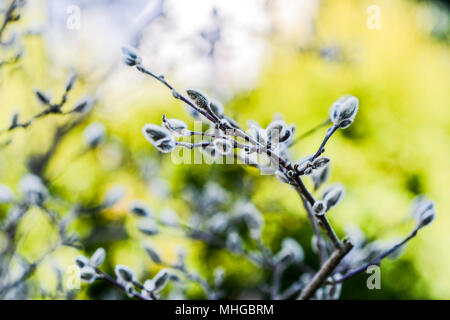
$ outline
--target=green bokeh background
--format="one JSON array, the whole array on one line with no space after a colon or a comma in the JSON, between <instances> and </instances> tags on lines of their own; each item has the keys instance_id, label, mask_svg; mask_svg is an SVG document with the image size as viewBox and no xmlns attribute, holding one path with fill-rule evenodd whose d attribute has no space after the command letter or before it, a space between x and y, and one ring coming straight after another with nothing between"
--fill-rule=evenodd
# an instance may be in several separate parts
<instances>
[{"instance_id":1,"label":"green bokeh background","mask_svg":"<svg viewBox=\"0 0 450 320\"><path fill-rule=\"evenodd\" d=\"M325 119L330 105L343 94L349 93L359 98L360 108L354 124L350 128L335 135L327 147L326 153L332 160L331 182L340 182L347 188L346 198L329 216L341 237L343 226L350 222L357 224L371 237L385 239L406 235L414 222L406 219L411 200L418 194L424 193L436 202L437 220L413 240L399 260L383 262L381 272L382 290L367 290L365 274L345 282L342 299L450 299L450 232L450 199L448 195L450 176L450 55L447 29L437 35L425 32L418 19L426 3L411 1L323 1L317 19L312 49L300 50L284 39L272 39L274 53L253 91L238 94L226 104L226 112L242 124L251 118L267 126L275 112L282 114L288 123L296 123L298 132L306 131ZM210 278L212 267L224 265L227 272L226 285L230 298L237 298L242 288L253 288L268 275L242 259L220 251L209 249L199 243L186 241L169 233L147 239L136 231L135 220L127 211L128 202L136 198L143 199L157 211L169 206L187 219L191 210L183 199L184 188L191 184L199 188L212 179L237 197L247 195L265 216L264 240L277 250L283 237L290 236L300 240L311 264L317 259L310 249L311 231L297 194L288 185L282 185L273 177L259 175L254 169L233 165L174 165L168 155L161 155L144 139L140 130L145 123L159 123L162 112L190 122L183 109L160 84L149 79L130 92L127 99L114 99L114 93L101 99L89 120L104 122L109 135L126 147L127 152L121 165L117 167L105 147L79 157L82 129L78 128L64 139L45 175L58 178L52 181L52 190L72 201L96 202L112 184L126 185L126 198L95 221L79 221L72 228L87 237L95 226L116 226L118 231L111 237L91 239L85 253L90 253L98 246L104 246L109 254L105 269L110 271L116 263L129 265L142 276L156 273L159 268L146 258L140 243L144 241L155 246L166 260L175 259L175 250L180 244L188 248L190 266ZM42 39L34 37L25 41L26 55L17 67L4 67L0 74L1 127L7 127L13 107L19 106L24 119L34 114L41 108L31 93L34 87L52 88L55 93L60 91L67 70L54 70L44 52ZM54 125L65 120L49 117L26 130L15 132L13 143L0 151L0 181L14 187L26 170L26 158L48 147ZM19 248L22 254L32 259L42 253L56 233L48 223L44 214L35 208L20 225L26 235ZM148 155L160 164L160 176L168 181L172 193L165 199L151 193L138 175L135 160ZM56 279L49 261L44 261L31 280L50 291L54 290ZM314 151L325 133L322 129L294 146L292 152L295 159ZM366 7L377 4L381 10L381 30L371 30L366 27ZM62 248L53 255L63 271L79 253L76 249ZM101 297L101 293L110 289L99 283L91 287L83 286L76 296L81 299ZM315 49L334 44L340 48L340 59L332 61L323 58ZM71 100L89 90L92 83L82 81L71 95ZM201 290L192 284L191 297L202 298ZM46 298L36 290L34 298ZM0 218L5 215L6 207L1 207Z\"/></svg>"}]
</instances>

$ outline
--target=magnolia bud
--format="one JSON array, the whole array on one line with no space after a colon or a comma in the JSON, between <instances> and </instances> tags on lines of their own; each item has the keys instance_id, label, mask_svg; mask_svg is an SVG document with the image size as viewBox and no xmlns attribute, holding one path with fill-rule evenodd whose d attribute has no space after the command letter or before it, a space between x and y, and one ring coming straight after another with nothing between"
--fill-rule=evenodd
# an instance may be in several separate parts
<instances>
[{"instance_id":1,"label":"magnolia bud","mask_svg":"<svg viewBox=\"0 0 450 320\"><path fill-rule=\"evenodd\" d=\"M135 291L136 293L133 283L130 282L125 284L125 291L128 297L130 298L134 297Z\"/></svg>"},{"instance_id":2,"label":"magnolia bud","mask_svg":"<svg viewBox=\"0 0 450 320\"><path fill-rule=\"evenodd\" d=\"M139 201L133 201L130 206L130 211L134 214L141 217L151 217L152 215L151 210L143 203Z\"/></svg>"},{"instance_id":3,"label":"magnolia bud","mask_svg":"<svg viewBox=\"0 0 450 320\"><path fill-rule=\"evenodd\" d=\"M38 99L41 104L45 105L49 105L51 101L51 96L48 94L43 92L38 89L34 89L34 92Z\"/></svg>"},{"instance_id":4,"label":"magnolia bud","mask_svg":"<svg viewBox=\"0 0 450 320\"><path fill-rule=\"evenodd\" d=\"M169 130L174 133L180 136L185 136L189 134L189 131L185 129L187 129L187 124L184 122L180 120L176 119L167 119L164 113L163 117L163 121L162 125Z\"/></svg>"},{"instance_id":5,"label":"magnolia bud","mask_svg":"<svg viewBox=\"0 0 450 320\"><path fill-rule=\"evenodd\" d=\"M80 113L84 113L89 111L91 108L93 104L93 100L89 97L85 97L76 102L74 107L73 108L70 112Z\"/></svg>"},{"instance_id":6,"label":"magnolia bud","mask_svg":"<svg viewBox=\"0 0 450 320\"><path fill-rule=\"evenodd\" d=\"M342 129L344 129L351 125L352 121L353 122L359 107L359 102L357 98L353 96L347 95L342 97L331 106L330 111L330 116L331 120L334 124Z\"/></svg>"},{"instance_id":7,"label":"magnolia bud","mask_svg":"<svg viewBox=\"0 0 450 320\"><path fill-rule=\"evenodd\" d=\"M314 169L318 169L323 167L327 165L330 161L331 160L327 157L318 157L320 158L316 158L311 165L313 168Z\"/></svg>"},{"instance_id":8,"label":"magnolia bud","mask_svg":"<svg viewBox=\"0 0 450 320\"><path fill-rule=\"evenodd\" d=\"M169 273L166 268L158 272L158 273L153 279L153 281L155 288L154 290L157 291L162 290L167 283L169 278Z\"/></svg>"},{"instance_id":9,"label":"magnolia bud","mask_svg":"<svg viewBox=\"0 0 450 320\"><path fill-rule=\"evenodd\" d=\"M276 120L272 122L271 122L266 129L266 133L269 141L272 141L283 142L289 139L292 133L292 132L283 120Z\"/></svg>"},{"instance_id":10,"label":"magnolia bud","mask_svg":"<svg viewBox=\"0 0 450 320\"><path fill-rule=\"evenodd\" d=\"M316 190L325 182L326 182L329 177L330 173L330 166L326 165L328 166L326 166L314 171L311 177L313 177L312 178L314 185L314 190Z\"/></svg>"},{"instance_id":11,"label":"magnolia bud","mask_svg":"<svg viewBox=\"0 0 450 320\"><path fill-rule=\"evenodd\" d=\"M66 82L66 86L65 88L66 92L70 91L73 87L77 79L77 74L75 73L71 73L73 74L70 74Z\"/></svg>"},{"instance_id":12,"label":"magnolia bud","mask_svg":"<svg viewBox=\"0 0 450 320\"><path fill-rule=\"evenodd\" d=\"M299 262L303 261L304 257L304 253L303 249L299 243L295 240L291 238L285 238L282 242L282 246L283 250L286 250L292 253L293 260L297 262Z\"/></svg>"},{"instance_id":13,"label":"magnolia bud","mask_svg":"<svg viewBox=\"0 0 450 320\"><path fill-rule=\"evenodd\" d=\"M123 186L119 185L110 188L106 193L103 199L102 204L103 207L107 208L111 207L117 203L124 197L126 192Z\"/></svg>"},{"instance_id":14,"label":"magnolia bud","mask_svg":"<svg viewBox=\"0 0 450 320\"><path fill-rule=\"evenodd\" d=\"M416 220L416 224L417 228L421 228L427 225L433 221L435 217L435 212L434 203L431 201L426 199L422 196L418 196L414 201L413 206L412 213Z\"/></svg>"},{"instance_id":15,"label":"magnolia bud","mask_svg":"<svg viewBox=\"0 0 450 320\"><path fill-rule=\"evenodd\" d=\"M223 106L220 102L215 99L209 99L209 107L210 111L218 117L222 117L224 111L224 107Z\"/></svg>"},{"instance_id":16,"label":"magnolia bud","mask_svg":"<svg viewBox=\"0 0 450 320\"><path fill-rule=\"evenodd\" d=\"M328 189L328 190L324 192L323 196L323 200L326 205L326 207L325 211L327 211L331 208L335 206L343 199L345 194L345 190L343 186L339 184L336 184Z\"/></svg>"},{"instance_id":17,"label":"magnolia bud","mask_svg":"<svg viewBox=\"0 0 450 320\"><path fill-rule=\"evenodd\" d=\"M122 265L116 265L115 269L115 273L118 278L124 282L132 282L136 281L137 278L136 275L132 269L126 266Z\"/></svg>"},{"instance_id":18,"label":"magnolia bud","mask_svg":"<svg viewBox=\"0 0 450 320\"><path fill-rule=\"evenodd\" d=\"M10 202L14 199L14 195L11 189L7 186L3 184L0 184L0 203L6 203Z\"/></svg>"},{"instance_id":19,"label":"magnolia bud","mask_svg":"<svg viewBox=\"0 0 450 320\"><path fill-rule=\"evenodd\" d=\"M216 288L222 285L223 282L225 278L225 269L221 267L216 267L218 268L215 268L213 273L214 281L214 285Z\"/></svg>"},{"instance_id":20,"label":"magnolia bud","mask_svg":"<svg viewBox=\"0 0 450 320\"><path fill-rule=\"evenodd\" d=\"M181 95L174 89L171 90L172 96L176 99L180 99L181 97Z\"/></svg>"},{"instance_id":21,"label":"magnolia bud","mask_svg":"<svg viewBox=\"0 0 450 320\"><path fill-rule=\"evenodd\" d=\"M317 215L323 215L325 212L325 203L323 201L317 200L312 207L313 212Z\"/></svg>"},{"instance_id":22,"label":"magnolia bud","mask_svg":"<svg viewBox=\"0 0 450 320\"><path fill-rule=\"evenodd\" d=\"M209 101L207 97L199 90L193 89L189 89L186 91L188 95L193 101L195 105L202 109L210 111L209 110L209 106L208 108L209 102Z\"/></svg>"},{"instance_id":23,"label":"magnolia bud","mask_svg":"<svg viewBox=\"0 0 450 320\"><path fill-rule=\"evenodd\" d=\"M165 208L161 213L161 223L167 226L177 226L179 222L179 218L177 213L173 210L169 208Z\"/></svg>"},{"instance_id":24,"label":"magnolia bud","mask_svg":"<svg viewBox=\"0 0 450 320\"><path fill-rule=\"evenodd\" d=\"M91 283L95 281L96 277L96 274L95 269L90 266L86 266L80 269L80 278L83 282L87 283Z\"/></svg>"},{"instance_id":25,"label":"magnolia bud","mask_svg":"<svg viewBox=\"0 0 450 320\"><path fill-rule=\"evenodd\" d=\"M15 112L12 117L10 125L8 128L8 130L11 130L15 128L19 125L19 113L17 112Z\"/></svg>"},{"instance_id":26,"label":"magnolia bud","mask_svg":"<svg viewBox=\"0 0 450 320\"><path fill-rule=\"evenodd\" d=\"M233 231L229 233L226 242L227 246L230 250L235 251L240 251L242 248L242 240L238 233Z\"/></svg>"},{"instance_id":27,"label":"magnolia bud","mask_svg":"<svg viewBox=\"0 0 450 320\"><path fill-rule=\"evenodd\" d=\"M27 174L19 181L19 187L27 202L33 204L41 204L48 196L48 191L42 181L40 177L32 174Z\"/></svg>"},{"instance_id":28,"label":"magnolia bud","mask_svg":"<svg viewBox=\"0 0 450 320\"><path fill-rule=\"evenodd\" d=\"M89 263L91 266L95 267L99 267L103 262L106 256L106 253L104 249L102 248L98 248L91 257Z\"/></svg>"},{"instance_id":29,"label":"magnolia bud","mask_svg":"<svg viewBox=\"0 0 450 320\"><path fill-rule=\"evenodd\" d=\"M89 265L90 262L88 258L84 256L80 255L82 256L77 256L75 259L75 264L80 268L82 268L88 265Z\"/></svg>"},{"instance_id":30,"label":"magnolia bud","mask_svg":"<svg viewBox=\"0 0 450 320\"><path fill-rule=\"evenodd\" d=\"M151 220L141 220L141 221L138 227L139 231L147 235L155 235L159 233L159 231L157 227L153 221Z\"/></svg>"},{"instance_id":31,"label":"magnolia bud","mask_svg":"<svg viewBox=\"0 0 450 320\"><path fill-rule=\"evenodd\" d=\"M220 233L224 231L228 226L229 220L227 215L222 213L216 213L207 221L208 225L212 232L216 233Z\"/></svg>"},{"instance_id":32,"label":"magnolia bud","mask_svg":"<svg viewBox=\"0 0 450 320\"><path fill-rule=\"evenodd\" d=\"M147 253L152 260L153 262L158 264L162 261L158 253L152 248L148 246L145 246L145 249Z\"/></svg>"},{"instance_id":33,"label":"magnolia bud","mask_svg":"<svg viewBox=\"0 0 450 320\"><path fill-rule=\"evenodd\" d=\"M126 65L130 66L134 66L141 63L142 61L141 57L139 55L135 49L127 46L125 46L121 48L123 55L123 61Z\"/></svg>"},{"instance_id":34,"label":"magnolia bud","mask_svg":"<svg viewBox=\"0 0 450 320\"><path fill-rule=\"evenodd\" d=\"M143 128L143 133L146 139L160 151L164 153L170 152L174 149L176 145L175 140L171 134L170 131L165 128L152 124L146 124Z\"/></svg>"},{"instance_id":35,"label":"magnolia bud","mask_svg":"<svg viewBox=\"0 0 450 320\"><path fill-rule=\"evenodd\" d=\"M91 148L95 148L96 147L104 140L106 131L104 126L101 123L95 122L93 123L92 123L84 130L83 135L84 140L87 146Z\"/></svg>"},{"instance_id":36,"label":"magnolia bud","mask_svg":"<svg viewBox=\"0 0 450 320\"><path fill-rule=\"evenodd\" d=\"M282 264L282 265L290 263L293 259L293 253L289 250L283 248L276 254L275 259L276 263L278 264Z\"/></svg>"},{"instance_id":37,"label":"magnolia bud","mask_svg":"<svg viewBox=\"0 0 450 320\"><path fill-rule=\"evenodd\" d=\"M233 147L233 143L229 140L222 138L218 138L213 141L213 144L218 153L222 154L223 155L228 155L232 153L234 148Z\"/></svg>"}]
</instances>

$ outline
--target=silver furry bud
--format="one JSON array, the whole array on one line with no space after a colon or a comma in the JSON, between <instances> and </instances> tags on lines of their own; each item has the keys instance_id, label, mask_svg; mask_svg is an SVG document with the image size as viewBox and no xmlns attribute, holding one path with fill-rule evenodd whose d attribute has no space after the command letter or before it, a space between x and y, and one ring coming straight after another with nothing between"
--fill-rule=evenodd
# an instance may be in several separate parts
<instances>
[{"instance_id":1,"label":"silver furry bud","mask_svg":"<svg viewBox=\"0 0 450 320\"><path fill-rule=\"evenodd\" d=\"M330 160L328 157L319 157L314 160L311 165L313 169L318 169L324 167L329 164Z\"/></svg>"},{"instance_id":2,"label":"silver furry bud","mask_svg":"<svg viewBox=\"0 0 450 320\"><path fill-rule=\"evenodd\" d=\"M152 217L152 215L151 211L147 206L146 204L140 201L139 201L136 200L131 203L130 208L129 210L134 214L141 217Z\"/></svg>"},{"instance_id":3,"label":"silver furry bud","mask_svg":"<svg viewBox=\"0 0 450 320\"><path fill-rule=\"evenodd\" d=\"M34 89L34 92L39 102L43 105L49 105L51 102L51 95L43 92L38 89Z\"/></svg>"},{"instance_id":4,"label":"silver furry bud","mask_svg":"<svg viewBox=\"0 0 450 320\"><path fill-rule=\"evenodd\" d=\"M141 57L139 55L135 49L131 47L127 46L124 46L121 48L123 56L123 61L126 65L130 66L134 66L141 63L142 61Z\"/></svg>"},{"instance_id":5,"label":"silver furry bud","mask_svg":"<svg viewBox=\"0 0 450 320\"><path fill-rule=\"evenodd\" d=\"M332 122L337 126L342 129L349 127L353 122L358 110L359 106L359 102L357 98L353 96L349 95L345 95L335 102L330 109L329 113Z\"/></svg>"},{"instance_id":6,"label":"silver furry bud","mask_svg":"<svg viewBox=\"0 0 450 320\"><path fill-rule=\"evenodd\" d=\"M135 290L133 283L130 282L125 284L125 291L128 297L130 298L134 297L136 291Z\"/></svg>"},{"instance_id":7,"label":"silver furry bud","mask_svg":"<svg viewBox=\"0 0 450 320\"><path fill-rule=\"evenodd\" d=\"M326 206L325 212L326 211L327 211L338 204L344 197L345 195L345 189L342 185L338 184L336 184L325 191L323 195L323 200Z\"/></svg>"},{"instance_id":8,"label":"silver furry bud","mask_svg":"<svg viewBox=\"0 0 450 320\"><path fill-rule=\"evenodd\" d=\"M127 266L121 265L116 265L115 269L115 273L119 280L123 281L124 282L132 282L136 281L137 277L133 270Z\"/></svg>"},{"instance_id":9,"label":"silver furry bud","mask_svg":"<svg viewBox=\"0 0 450 320\"><path fill-rule=\"evenodd\" d=\"M234 148L233 149L233 144L230 140L222 138L218 138L213 140L213 144L218 153L224 155L229 155L233 152Z\"/></svg>"},{"instance_id":10,"label":"silver furry bud","mask_svg":"<svg viewBox=\"0 0 450 320\"><path fill-rule=\"evenodd\" d=\"M209 101L205 94L203 94L200 90L194 89L189 89L186 91L188 95L192 100L196 106L202 109L210 111L209 110Z\"/></svg>"},{"instance_id":11,"label":"silver furry bud","mask_svg":"<svg viewBox=\"0 0 450 320\"><path fill-rule=\"evenodd\" d=\"M146 139L160 151L166 153L173 151L176 145L175 140L169 130L160 126L152 124L146 124L143 128L143 133Z\"/></svg>"},{"instance_id":12,"label":"silver furry bud","mask_svg":"<svg viewBox=\"0 0 450 320\"><path fill-rule=\"evenodd\" d=\"M66 92L71 91L77 79L77 74L74 72L72 72L69 76L66 81L66 86L65 88Z\"/></svg>"},{"instance_id":13,"label":"silver furry bud","mask_svg":"<svg viewBox=\"0 0 450 320\"><path fill-rule=\"evenodd\" d=\"M284 120L275 120L268 125L266 129L266 133L269 141L285 142L287 140L291 137L292 133L292 132L287 125Z\"/></svg>"},{"instance_id":14,"label":"silver furry bud","mask_svg":"<svg viewBox=\"0 0 450 320\"><path fill-rule=\"evenodd\" d=\"M291 252L293 260L296 262L302 262L304 258L304 253L303 249L299 243L295 240L291 238L285 238L282 242L282 249Z\"/></svg>"},{"instance_id":15,"label":"silver furry bud","mask_svg":"<svg viewBox=\"0 0 450 320\"><path fill-rule=\"evenodd\" d=\"M157 251L152 248L148 246L145 246L145 249L148 255L151 259L153 262L158 264L162 262L162 261Z\"/></svg>"},{"instance_id":16,"label":"silver furry bud","mask_svg":"<svg viewBox=\"0 0 450 320\"><path fill-rule=\"evenodd\" d=\"M326 166L314 171L312 175L311 175L314 185L314 190L316 190L325 182L326 182L329 177L330 173L330 167L331 166L327 165Z\"/></svg>"},{"instance_id":17,"label":"silver furry bud","mask_svg":"<svg viewBox=\"0 0 450 320\"><path fill-rule=\"evenodd\" d=\"M210 98L209 101L209 107L210 111L220 118L222 117L224 112L224 108L223 106L218 100Z\"/></svg>"},{"instance_id":18,"label":"silver furry bud","mask_svg":"<svg viewBox=\"0 0 450 320\"><path fill-rule=\"evenodd\" d=\"M312 207L314 214L319 215L323 215L325 212L325 203L323 201L317 200Z\"/></svg>"},{"instance_id":19,"label":"silver furry bud","mask_svg":"<svg viewBox=\"0 0 450 320\"><path fill-rule=\"evenodd\" d=\"M144 219L143 221L142 219L138 227L139 231L147 235L155 235L159 233L159 231L156 225L152 220Z\"/></svg>"},{"instance_id":20,"label":"silver furry bud","mask_svg":"<svg viewBox=\"0 0 450 320\"><path fill-rule=\"evenodd\" d=\"M88 258L84 256L80 255L75 258L75 264L80 268L82 268L88 265L89 265L90 262Z\"/></svg>"},{"instance_id":21,"label":"silver furry bud","mask_svg":"<svg viewBox=\"0 0 450 320\"><path fill-rule=\"evenodd\" d=\"M83 132L83 137L86 144L89 148L94 148L98 146L103 141L105 137L106 131L105 127L100 123L99 122L96 122L92 123L88 126L86 128Z\"/></svg>"},{"instance_id":22,"label":"silver furry bud","mask_svg":"<svg viewBox=\"0 0 450 320\"><path fill-rule=\"evenodd\" d=\"M120 185L116 185L116 186L111 187L106 193L103 199L102 206L106 208L112 207L113 206L117 203L124 197L126 192L124 187Z\"/></svg>"},{"instance_id":23,"label":"silver furry bud","mask_svg":"<svg viewBox=\"0 0 450 320\"><path fill-rule=\"evenodd\" d=\"M103 262L106 256L106 253L104 249L102 248L98 248L93 254L90 259L89 262L90 265L94 267L99 267Z\"/></svg>"},{"instance_id":24,"label":"silver furry bud","mask_svg":"<svg viewBox=\"0 0 450 320\"><path fill-rule=\"evenodd\" d=\"M14 194L11 189L7 186L3 184L0 184L0 203L8 203L14 200Z\"/></svg>"},{"instance_id":25,"label":"silver furry bud","mask_svg":"<svg viewBox=\"0 0 450 320\"><path fill-rule=\"evenodd\" d=\"M413 203L412 214L416 220L416 227L421 228L431 223L434 219L436 214L435 213L434 203L427 199L422 196L420 196L415 199Z\"/></svg>"},{"instance_id":26,"label":"silver furry bud","mask_svg":"<svg viewBox=\"0 0 450 320\"><path fill-rule=\"evenodd\" d=\"M155 288L156 291L161 290L162 290L167 283L169 279L169 273L167 269L162 269L162 270L158 272L158 273L153 279L154 284Z\"/></svg>"},{"instance_id":27,"label":"silver furry bud","mask_svg":"<svg viewBox=\"0 0 450 320\"><path fill-rule=\"evenodd\" d=\"M94 268L90 266L84 266L80 271L80 278L83 282L87 283L91 283L95 281L96 277L96 273Z\"/></svg>"},{"instance_id":28,"label":"silver furry bud","mask_svg":"<svg viewBox=\"0 0 450 320\"><path fill-rule=\"evenodd\" d=\"M91 108L93 104L93 102L92 98L88 97L84 97L75 103L75 104L73 108L70 112L80 113L84 113L88 112Z\"/></svg>"},{"instance_id":29,"label":"silver furry bud","mask_svg":"<svg viewBox=\"0 0 450 320\"><path fill-rule=\"evenodd\" d=\"M163 119L162 126L164 127L178 136L185 136L189 135L189 130L187 130L187 124L184 122L178 119L167 119L165 114L163 115Z\"/></svg>"},{"instance_id":30,"label":"silver furry bud","mask_svg":"<svg viewBox=\"0 0 450 320\"><path fill-rule=\"evenodd\" d=\"M41 179L41 178L35 175L31 174L27 174L21 179L19 183L19 187L27 202L33 204L39 204L43 203L48 196L48 191Z\"/></svg>"}]
</instances>

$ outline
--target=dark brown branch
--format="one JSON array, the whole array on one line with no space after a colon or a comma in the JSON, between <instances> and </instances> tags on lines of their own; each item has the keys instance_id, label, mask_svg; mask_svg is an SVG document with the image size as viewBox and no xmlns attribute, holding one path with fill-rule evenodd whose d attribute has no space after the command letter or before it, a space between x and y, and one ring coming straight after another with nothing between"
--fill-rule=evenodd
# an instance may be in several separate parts
<instances>
[{"instance_id":1,"label":"dark brown branch","mask_svg":"<svg viewBox=\"0 0 450 320\"><path fill-rule=\"evenodd\" d=\"M353 248L353 244L347 239L345 239L342 248L336 249L330 257L316 274L310 282L302 291L298 299L302 300L306 300L312 297L315 292L327 279L339 264L347 253Z\"/></svg>"}]
</instances>

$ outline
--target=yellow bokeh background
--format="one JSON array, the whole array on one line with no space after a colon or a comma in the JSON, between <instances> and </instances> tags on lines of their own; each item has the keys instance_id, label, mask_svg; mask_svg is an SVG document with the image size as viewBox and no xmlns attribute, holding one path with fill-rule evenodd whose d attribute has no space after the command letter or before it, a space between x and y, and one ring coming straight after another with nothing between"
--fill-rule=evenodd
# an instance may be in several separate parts
<instances>
[{"instance_id":1,"label":"yellow bokeh background","mask_svg":"<svg viewBox=\"0 0 450 320\"><path fill-rule=\"evenodd\" d=\"M406 298L450 299L450 278L446 275L450 267L450 198L448 194L450 175L450 52L448 42L430 35L426 3L411 1L369 0L322 1L315 26L314 39L306 48L300 48L290 39L274 36L270 40L274 51L254 89L237 95L226 104L226 112L242 124L251 118L267 126L274 113L280 113L288 123L296 123L298 133L304 132L325 119L332 103L347 92L359 98L360 108L354 124L348 129L339 131L327 145L326 155L332 159L332 182L339 182L346 186L346 198L330 215L330 220L342 237L345 224L356 223L372 238L381 235L382 239L405 236L413 224L407 217L410 204L415 195L422 193L436 202L437 219L410 242L400 261L386 261L382 266L382 279L388 290L377 294L366 289L363 283L352 282L358 295L344 294L344 298ZM170 205L183 218L189 218L189 209L181 197L174 195L163 199L148 191L133 165L116 167L107 150L102 149L80 156L82 128L78 128L65 138L47 169L48 176L55 177L54 188L71 201L91 201L101 198L109 187L119 183L126 186L127 196L119 205L102 213L104 219L112 223L123 223L132 238L115 242L108 250L110 264L127 264L140 274L156 272L157 267L147 260L138 240L157 245L168 260L175 259L174 249L181 243L194 255L188 261L202 272L209 272L199 252L204 248L167 234L148 240L137 232L126 208L133 198L145 199L157 212ZM89 120L103 122L111 136L127 148L127 157L136 158L144 153L161 162L159 174L177 191L190 171L204 178L214 170L229 170L205 165L176 165L170 162L170 155L159 155L142 135L140 130L145 123L159 123L162 114L166 112L189 123L190 119L183 109L160 84L149 78L128 93L126 98L117 99L112 91L101 98ZM51 88L57 97L68 70L52 70L52 61L47 60L42 39L34 37L25 40L26 55L20 62L21 67L6 66L0 72L1 128L7 127L13 110L17 108L24 120L36 113L40 108L32 93L33 87ZM305 214L297 195L288 185L282 185L273 177L261 176L253 169L244 169L241 173L255 185L251 199L267 218L265 234L268 242L284 232L292 234L306 222ZM26 159L31 155L47 148L55 125L64 122L63 118L48 117L25 130L15 130L12 144L0 150L0 180L4 184L15 187L26 170ZM53 232L42 213L36 208L21 225L27 235L19 247L22 253L31 258L44 251ZM251 265L238 263L227 255L216 257L226 265L232 275L250 282L259 280ZM292 147L293 160L312 153L322 140L325 130L321 129ZM39 269L33 279L51 289L55 280L49 271L50 262L46 261ZM375 5L380 9L380 29L367 28L367 7ZM61 249L55 254L61 266L69 265L78 252L74 249ZM70 95L69 104L85 92L90 92L93 82L81 81ZM329 60L319 53L326 45L338 48L338 59ZM73 228L82 235L89 233L90 229L79 222ZM88 298L85 287L77 298Z\"/></svg>"}]
</instances>

